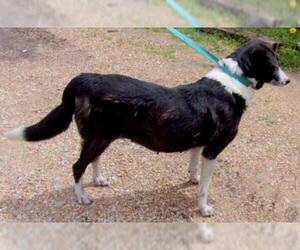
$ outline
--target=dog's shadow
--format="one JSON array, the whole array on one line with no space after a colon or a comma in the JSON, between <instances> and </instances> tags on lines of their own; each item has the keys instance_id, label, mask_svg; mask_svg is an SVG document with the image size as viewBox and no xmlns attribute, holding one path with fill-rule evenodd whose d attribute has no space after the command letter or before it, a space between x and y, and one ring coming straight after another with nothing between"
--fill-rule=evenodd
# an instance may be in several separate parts
<instances>
[{"instance_id":1,"label":"dog's shadow","mask_svg":"<svg viewBox=\"0 0 300 250\"><path fill-rule=\"evenodd\" d=\"M149 191L143 191L125 192L121 194L114 192L112 188L107 196L106 192L104 187L101 192L105 195L96 197L91 205L81 205L77 203L72 187L50 192L46 192L32 197L28 199L8 199L1 201L0 206L2 214L6 214L9 221L28 222L167 222L190 221L193 216L198 213L196 198L196 190L193 198L188 194L187 189L196 188L189 182L171 186L160 189L156 189ZM87 193L91 187L90 183L86 187Z\"/></svg>"}]
</instances>

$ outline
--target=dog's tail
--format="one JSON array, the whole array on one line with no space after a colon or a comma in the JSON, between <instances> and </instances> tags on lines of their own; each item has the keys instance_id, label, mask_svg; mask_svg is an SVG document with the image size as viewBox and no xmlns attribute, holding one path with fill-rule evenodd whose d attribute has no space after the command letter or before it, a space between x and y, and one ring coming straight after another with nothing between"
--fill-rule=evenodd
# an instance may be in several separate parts
<instances>
[{"instance_id":1,"label":"dog's tail","mask_svg":"<svg viewBox=\"0 0 300 250\"><path fill-rule=\"evenodd\" d=\"M18 140L22 140L34 142L49 139L59 134L68 129L69 125L70 125L75 108L75 96L67 87L63 95L63 99L62 104L54 109L45 117L39 122L31 126L27 127L23 127L14 129L5 134L9 139Z\"/></svg>"}]
</instances>

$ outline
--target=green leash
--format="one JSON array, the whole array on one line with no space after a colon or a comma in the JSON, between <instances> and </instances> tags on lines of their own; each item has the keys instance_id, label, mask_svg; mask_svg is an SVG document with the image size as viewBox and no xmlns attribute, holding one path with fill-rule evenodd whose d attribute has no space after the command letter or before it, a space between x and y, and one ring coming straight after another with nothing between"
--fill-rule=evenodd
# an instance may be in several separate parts
<instances>
[{"instance_id":1,"label":"green leash","mask_svg":"<svg viewBox=\"0 0 300 250\"><path fill-rule=\"evenodd\" d=\"M252 84L250 80L247 78L243 76L238 75L230 71L226 65L222 63L222 61L216 56L210 52L201 45L179 31L176 28L172 27L171 28L167 28L169 31L184 42L210 61L218 66L223 72L227 74L241 83L245 86L248 87Z\"/></svg>"}]
</instances>

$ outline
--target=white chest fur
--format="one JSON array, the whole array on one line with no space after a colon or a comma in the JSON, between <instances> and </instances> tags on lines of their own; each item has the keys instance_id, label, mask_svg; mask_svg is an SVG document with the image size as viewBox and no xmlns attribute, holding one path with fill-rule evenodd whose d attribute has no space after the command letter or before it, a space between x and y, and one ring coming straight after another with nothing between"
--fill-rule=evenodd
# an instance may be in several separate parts
<instances>
[{"instance_id":1,"label":"white chest fur","mask_svg":"<svg viewBox=\"0 0 300 250\"><path fill-rule=\"evenodd\" d=\"M218 81L222 85L224 86L226 90L230 93L234 93L238 94L244 98L246 102L247 106L248 106L253 95L254 90L251 86L247 87L237 80L224 72L219 68L215 68L206 75L207 78ZM222 61L226 64L230 71L238 75L241 75L242 73L241 69L239 67L236 62L231 59L223 59Z\"/></svg>"}]
</instances>

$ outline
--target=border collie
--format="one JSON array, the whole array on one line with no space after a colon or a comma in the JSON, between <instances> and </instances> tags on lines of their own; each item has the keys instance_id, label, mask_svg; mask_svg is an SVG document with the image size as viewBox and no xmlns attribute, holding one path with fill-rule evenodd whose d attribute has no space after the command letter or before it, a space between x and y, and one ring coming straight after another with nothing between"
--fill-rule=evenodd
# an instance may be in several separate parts
<instances>
[{"instance_id":1,"label":"border collie","mask_svg":"<svg viewBox=\"0 0 300 250\"><path fill-rule=\"evenodd\" d=\"M278 64L277 57L273 49L261 41L252 41L222 60L232 73L246 77L252 82L251 86L247 87L218 68L214 69L201 79L193 83L170 88L120 75L107 75L84 73L72 79L65 89L62 98L62 103L36 124L28 127L15 129L7 133L8 138L34 142L49 139L65 131L69 126L74 115L82 141L82 149L79 159L73 166L73 173L75 181L75 193L80 204L88 204L93 202L83 190L83 175L88 165L92 162L93 170L93 180L96 185L104 186L108 184L107 179L98 174L98 158L114 140L121 138L127 138L153 151L170 153L191 150L191 158L189 166L190 179L194 183L199 183L198 205L203 216L213 216L213 208L207 204L209 180L217 165L217 157L236 136L241 118L249 103L254 90L258 90L266 83L271 83L275 85L287 85L290 81ZM202 157L202 165L200 178L198 173L200 157Z\"/></svg>"}]
</instances>

